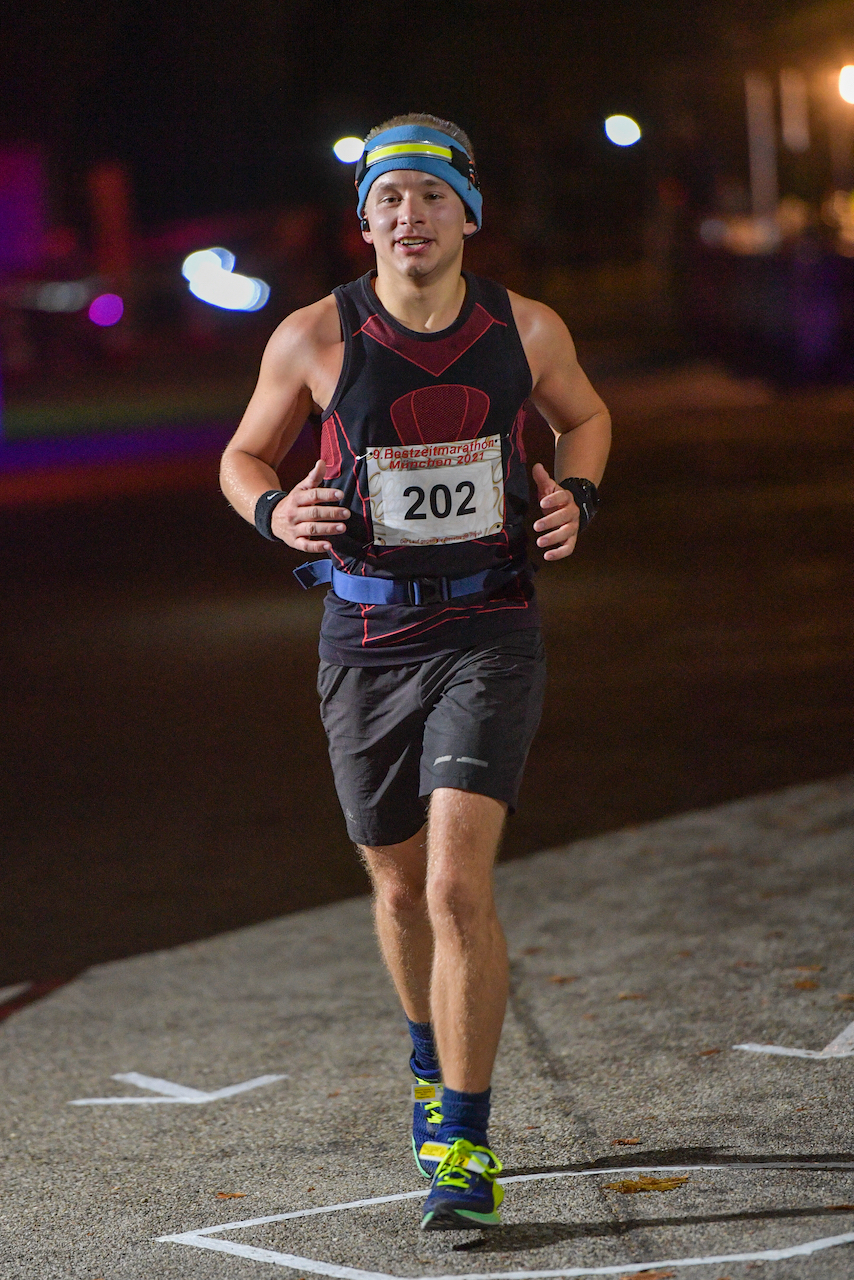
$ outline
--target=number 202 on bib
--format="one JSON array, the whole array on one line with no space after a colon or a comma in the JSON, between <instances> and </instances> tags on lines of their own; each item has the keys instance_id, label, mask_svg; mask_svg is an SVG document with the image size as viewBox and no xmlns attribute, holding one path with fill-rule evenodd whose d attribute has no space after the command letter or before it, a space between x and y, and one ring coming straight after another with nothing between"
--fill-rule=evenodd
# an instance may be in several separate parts
<instances>
[{"instance_id":1,"label":"number 202 on bib","mask_svg":"<svg viewBox=\"0 0 854 1280\"><path fill-rule=\"evenodd\" d=\"M500 532L504 523L504 483L500 435L442 444L378 447L367 452L367 471L374 544L384 546L451 543L470 540Z\"/></svg>"}]
</instances>

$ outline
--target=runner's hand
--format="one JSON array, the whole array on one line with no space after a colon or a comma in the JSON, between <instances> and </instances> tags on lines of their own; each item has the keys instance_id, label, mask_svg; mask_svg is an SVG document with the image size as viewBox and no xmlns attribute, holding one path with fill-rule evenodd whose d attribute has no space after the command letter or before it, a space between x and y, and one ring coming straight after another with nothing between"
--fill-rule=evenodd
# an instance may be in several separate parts
<instances>
[{"instance_id":1,"label":"runner's hand","mask_svg":"<svg viewBox=\"0 0 854 1280\"><path fill-rule=\"evenodd\" d=\"M304 552L331 551L331 544L323 539L346 532L346 521L352 513L346 508L336 505L343 500L343 493L337 489L318 487L325 476L326 463L319 459L307 476L274 508L271 524L272 532L291 547Z\"/></svg>"},{"instance_id":2,"label":"runner's hand","mask_svg":"<svg viewBox=\"0 0 854 1280\"><path fill-rule=\"evenodd\" d=\"M548 561L558 560L569 556L574 550L579 530L580 512L571 493L559 487L540 463L533 466L532 475L537 487L540 507L544 515L534 523L533 528L540 535L537 539L537 546L544 549L544 559Z\"/></svg>"}]
</instances>

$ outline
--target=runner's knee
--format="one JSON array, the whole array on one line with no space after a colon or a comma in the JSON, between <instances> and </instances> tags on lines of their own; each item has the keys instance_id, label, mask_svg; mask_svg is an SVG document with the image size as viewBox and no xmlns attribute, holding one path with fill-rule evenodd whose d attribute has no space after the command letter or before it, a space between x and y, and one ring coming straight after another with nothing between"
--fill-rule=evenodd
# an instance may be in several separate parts
<instances>
[{"instance_id":1,"label":"runner's knee","mask_svg":"<svg viewBox=\"0 0 854 1280\"><path fill-rule=\"evenodd\" d=\"M423 911L425 903L426 865L403 865L386 851L361 847L360 852L369 874L377 902L393 915L405 915Z\"/></svg>"},{"instance_id":2,"label":"runner's knee","mask_svg":"<svg viewBox=\"0 0 854 1280\"><path fill-rule=\"evenodd\" d=\"M430 918L435 931L447 931L464 935L468 933L480 922L493 916L494 912L491 883L484 884L479 879L462 874L455 868L448 867L439 869L430 875L427 887L427 902Z\"/></svg>"}]
</instances>

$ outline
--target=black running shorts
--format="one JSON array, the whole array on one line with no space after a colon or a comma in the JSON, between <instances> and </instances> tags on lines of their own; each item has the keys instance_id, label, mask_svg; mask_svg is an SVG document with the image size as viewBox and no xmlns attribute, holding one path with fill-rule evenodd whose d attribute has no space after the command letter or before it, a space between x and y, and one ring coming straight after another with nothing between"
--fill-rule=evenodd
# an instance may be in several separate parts
<instances>
[{"instance_id":1,"label":"black running shorts","mask_svg":"<svg viewBox=\"0 0 854 1280\"><path fill-rule=\"evenodd\" d=\"M538 630L512 632L467 650L456 651L410 665L348 667L321 661L318 679L322 720L327 735L336 788L352 841L373 847L400 843L417 833L426 820L426 800L435 788L448 787L489 796L515 809L525 761L541 716L545 683L545 656Z\"/></svg>"}]
</instances>

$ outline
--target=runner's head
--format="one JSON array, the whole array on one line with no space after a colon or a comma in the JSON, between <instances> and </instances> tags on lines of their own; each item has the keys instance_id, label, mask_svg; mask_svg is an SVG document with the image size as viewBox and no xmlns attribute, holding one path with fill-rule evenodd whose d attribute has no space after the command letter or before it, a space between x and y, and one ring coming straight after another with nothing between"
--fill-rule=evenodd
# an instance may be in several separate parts
<instances>
[{"instance_id":1,"label":"runner's head","mask_svg":"<svg viewBox=\"0 0 854 1280\"><path fill-rule=\"evenodd\" d=\"M395 117L372 129L367 136L363 155L356 167L356 186L358 191L357 216L364 221L368 195L376 180L384 174L405 170L429 174L447 184L459 197L464 206L466 223L480 230L482 215L482 200L475 168L472 145L466 134L455 124L427 114L412 113Z\"/></svg>"}]
</instances>

